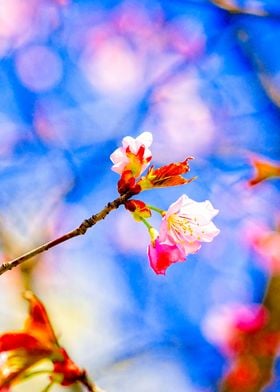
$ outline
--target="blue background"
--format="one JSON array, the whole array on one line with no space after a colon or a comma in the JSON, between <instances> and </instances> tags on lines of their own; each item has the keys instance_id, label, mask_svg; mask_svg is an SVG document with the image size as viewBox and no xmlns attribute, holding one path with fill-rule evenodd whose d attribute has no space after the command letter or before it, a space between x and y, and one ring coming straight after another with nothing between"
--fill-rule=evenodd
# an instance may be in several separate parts
<instances>
[{"instance_id":1,"label":"blue background","mask_svg":"<svg viewBox=\"0 0 280 392\"><path fill-rule=\"evenodd\" d=\"M163 165L193 155L190 175L199 178L187 186L146 192L141 199L165 209L183 193L198 201L209 199L220 212L214 221L221 231L211 244L203 244L202 249L185 262L171 266L166 276L156 276L149 266L146 253L149 237L144 226L134 221L124 209L115 211L81 238L74 239L42 255L28 274L17 270L1 276L0 330L20 328L27 312L21 293L27 284L44 300L61 342L76 361L86 368L100 386L109 392L193 392L216 391L218 383L227 367L228 359L209 337L206 325L211 313L234 303L248 304L262 301L267 273L252 250L249 233L259 225L274 229L279 215L279 180L269 181L250 189L246 183L254 174L249 160L252 153L275 160L279 159L280 51L280 1L235 1L236 12L230 12L227 0L219 1L223 8L209 1L113 1L11 0L0 6L0 222L2 259L10 259L79 225L82 220L97 212L109 201L117 197L116 187L118 175L112 172L109 157L126 135L136 136L144 131L152 132L154 140L152 147L154 165ZM24 384L17 387L18 391L31 390Z\"/></svg>"}]
</instances>

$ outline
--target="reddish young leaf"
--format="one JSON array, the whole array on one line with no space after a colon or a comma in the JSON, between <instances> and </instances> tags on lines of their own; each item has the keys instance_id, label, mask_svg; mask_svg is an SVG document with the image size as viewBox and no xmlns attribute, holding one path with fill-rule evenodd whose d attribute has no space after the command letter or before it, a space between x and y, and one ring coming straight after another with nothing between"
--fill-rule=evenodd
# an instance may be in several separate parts
<instances>
[{"instance_id":1,"label":"reddish young leaf","mask_svg":"<svg viewBox=\"0 0 280 392\"><path fill-rule=\"evenodd\" d=\"M255 170L255 174L253 178L248 181L249 186L253 186L263 181L268 179L280 177L280 164L256 157L252 157L251 160L251 164L254 168Z\"/></svg>"},{"instance_id":2,"label":"reddish young leaf","mask_svg":"<svg viewBox=\"0 0 280 392\"><path fill-rule=\"evenodd\" d=\"M33 293L29 291L23 296L29 301L29 314L22 331L4 333L0 335L0 353L2 356L2 361L0 371L0 392L8 391L11 385L19 383L28 370L29 374L32 366L44 359L51 361L54 366L52 378L56 382L61 382L61 385L70 385L78 381L84 384L85 386L90 385L85 371L80 369L69 357L64 348L60 347L47 314L45 307ZM56 372L60 377L55 377Z\"/></svg>"},{"instance_id":3,"label":"reddish young leaf","mask_svg":"<svg viewBox=\"0 0 280 392\"><path fill-rule=\"evenodd\" d=\"M186 173L191 170L190 169L188 162L189 160L194 159L191 157L187 157L184 162L179 162L173 163L166 165L154 170L154 174L158 179L161 178L167 178L169 177L181 175Z\"/></svg>"},{"instance_id":4,"label":"reddish young leaf","mask_svg":"<svg viewBox=\"0 0 280 392\"><path fill-rule=\"evenodd\" d=\"M188 183L194 180L194 178L189 179L185 179L182 175L190 171L188 160L194 159L192 157L188 157L185 161L181 162L173 163L161 167L156 169L155 170L152 166L149 170L147 175L141 178L138 183L141 187L142 190L149 189L157 187L166 187L180 185Z\"/></svg>"},{"instance_id":5,"label":"reddish young leaf","mask_svg":"<svg viewBox=\"0 0 280 392\"><path fill-rule=\"evenodd\" d=\"M29 315L25 322L24 330L28 332L32 331L32 336L35 336L45 342L45 344L57 344L57 340L49 319L45 308L36 296L30 291L26 291L24 294L24 298L29 301Z\"/></svg>"},{"instance_id":6,"label":"reddish young leaf","mask_svg":"<svg viewBox=\"0 0 280 392\"><path fill-rule=\"evenodd\" d=\"M10 332L12 333L8 333L1 335L0 336L0 352L4 352L19 349L38 351L49 352L50 350L45 348L42 344L43 343L33 336L30 335L30 333L22 332Z\"/></svg>"}]
</instances>

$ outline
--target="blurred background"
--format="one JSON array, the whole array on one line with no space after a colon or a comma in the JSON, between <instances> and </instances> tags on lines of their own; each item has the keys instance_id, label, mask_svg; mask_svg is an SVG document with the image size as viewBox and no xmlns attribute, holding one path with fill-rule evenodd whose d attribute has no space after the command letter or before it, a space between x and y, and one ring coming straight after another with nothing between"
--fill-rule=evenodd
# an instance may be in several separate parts
<instances>
[{"instance_id":1,"label":"blurred background","mask_svg":"<svg viewBox=\"0 0 280 392\"><path fill-rule=\"evenodd\" d=\"M247 183L254 175L251 158L255 156L278 161L280 146L280 4L278 0L151 0L147 1L79 0L0 0L0 255L3 262L74 228L117 196L117 175L111 171L110 155L127 135L135 137L143 131L151 131L154 138L152 148L154 164L161 165L193 156L190 175L199 179L184 187L156 190L143 194L143 200L165 209L183 193L198 201L209 199L220 212L214 221L222 233L210 244L204 244L198 254L189 256L186 262L172 265L165 276L156 276L149 266L146 253L149 237L144 226L135 222L124 208L113 212L84 236L70 241L0 277L0 331L21 329L28 308L21 295L25 287L32 288L45 304L61 342L75 361L87 369L98 385L108 392L215 392L231 361L221 342L226 335L222 314L231 313L230 309L261 302L271 270L270 259L257 240L265 233L275 233L279 220L279 180L265 181L251 188ZM277 391L279 386L280 364L276 361L275 379L267 391ZM14 387L15 391L31 391L29 381ZM43 378L33 386L33 390L42 390L46 382Z\"/></svg>"}]
</instances>

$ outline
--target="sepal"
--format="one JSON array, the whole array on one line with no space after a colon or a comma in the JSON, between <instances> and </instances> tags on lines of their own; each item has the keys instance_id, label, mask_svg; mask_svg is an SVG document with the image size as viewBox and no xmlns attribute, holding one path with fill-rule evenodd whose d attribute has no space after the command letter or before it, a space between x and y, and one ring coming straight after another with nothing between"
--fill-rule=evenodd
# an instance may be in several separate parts
<instances>
[{"instance_id":1,"label":"sepal","mask_svg":"<svg viewBox=\"0 0 280 392\"><path fill-rule=\"evenodd\" d=\"M138 222L142 220L142 219L146 219L151 217L151 211L149 207L142 201L132 199L134 200L130 200L126 201L125 206L125 208L131 212L134 219Z\"/></svg>"}]
</instances>

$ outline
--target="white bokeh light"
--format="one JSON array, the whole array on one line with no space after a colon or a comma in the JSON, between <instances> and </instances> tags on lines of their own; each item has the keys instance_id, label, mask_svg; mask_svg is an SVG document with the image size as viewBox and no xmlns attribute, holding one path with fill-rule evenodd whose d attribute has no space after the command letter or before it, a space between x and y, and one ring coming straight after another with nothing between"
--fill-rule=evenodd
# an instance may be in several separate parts
<instances>
[{"instance_id":1,"label":"white bokeh light","mask_svg":"<svg viewBox=\"0 0 280 392\"><path fill-rule=\"evenodd\" d=\"M104 41L95 51L85 54L81 61L81 65L88 79L94 88L101 94L116 94L125 95L133 93L142 82L142 70L139 56L129 47L125 41L119 38L115 38Z\"/></svg>"}]
</instances>

